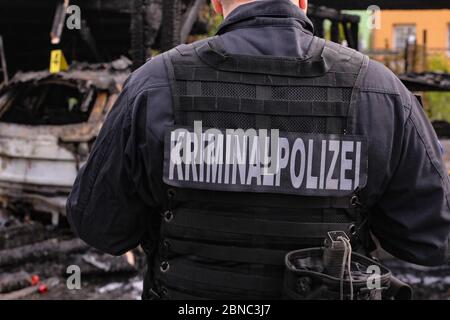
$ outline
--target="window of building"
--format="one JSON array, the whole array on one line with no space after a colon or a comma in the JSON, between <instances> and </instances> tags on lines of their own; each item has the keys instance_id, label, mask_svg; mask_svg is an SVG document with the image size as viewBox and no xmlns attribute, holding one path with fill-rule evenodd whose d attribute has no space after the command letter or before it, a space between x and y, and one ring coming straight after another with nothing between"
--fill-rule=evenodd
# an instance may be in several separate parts
<instances>
[{"instance_id":1,"label":"window of building","mask_svg":"<svg viewBox=\"0 0 450 320\"><path fill-rule=\"evenodd\" d=\"M395 50L396 49L401 49L405 48L407 42L411 44L413 44L416 40L416 26L411 24L412 25L398 25L394 26L394 41L393 41Z\"/></svg>"},{"instance_id":2,"label":"window of building","mask_svg":"<svg viewBox=\"0 0 450 320\"><path fill-rule=\"evenodd\" d=\"M447 46L448 50L447 51L448 56L450 56L450 23L448 26L448 32L447 39L448 37Z\"/></svg>"}]
</instances>

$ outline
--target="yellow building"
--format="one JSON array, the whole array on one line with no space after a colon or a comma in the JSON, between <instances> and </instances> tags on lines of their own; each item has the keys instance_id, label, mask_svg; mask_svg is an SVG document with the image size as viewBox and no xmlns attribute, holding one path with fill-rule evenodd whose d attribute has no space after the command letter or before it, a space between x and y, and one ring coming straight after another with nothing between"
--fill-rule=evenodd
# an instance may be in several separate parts
<instances>
[{"instance_id":1,"label":"yellow building","mask_svg":"<svg viewBox=\"0 0 450 320\"><path fill-rule=\"evenodd\" d=\"M424 38L426 38L426 44L429 52L447 53L450 58L450 10L385 10L381 12L381 28L378 30L373 30L372 38L373 49L378 50L388 49L391 50L399 50L405 47L407 41L416 42L420 46L424 45Z\"/></svg>"}]
</instances>

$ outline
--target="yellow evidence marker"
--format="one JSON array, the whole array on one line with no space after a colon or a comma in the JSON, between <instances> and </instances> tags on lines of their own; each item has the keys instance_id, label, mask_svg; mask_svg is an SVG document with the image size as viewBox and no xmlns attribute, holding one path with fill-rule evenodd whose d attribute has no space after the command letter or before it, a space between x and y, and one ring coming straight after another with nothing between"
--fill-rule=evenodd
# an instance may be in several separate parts
<instances>
[{"instance_id":1,"label":"yellow evidence marker","mask_svg":"<svg viewBox=\"0 0 450 320\"><path fill-rule=\"evenodd\" d=\"M62 50L52 50L51 52L50 67L50 73L54 74L59 72L68 70L68 65L63 53Z\"/></svg>"}]
</instances>

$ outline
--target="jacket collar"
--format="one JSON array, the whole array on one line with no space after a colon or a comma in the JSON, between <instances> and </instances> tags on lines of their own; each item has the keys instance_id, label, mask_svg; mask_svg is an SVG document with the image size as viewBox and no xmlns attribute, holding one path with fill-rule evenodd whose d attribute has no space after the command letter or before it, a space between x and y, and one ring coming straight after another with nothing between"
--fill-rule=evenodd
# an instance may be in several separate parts
<instances>
[{"instance_id":1,"label":"jacket collar","mask_svg":"<svg viewBox=\"0 0 450 320\"><path fill-rule=\"evenodd\" d=\"M238 7L230 13L220 26L217 34L220 35L225 33L233 29L235 29L258 25L259 26L268 26L278 24L282 21L283 25L290 24L298 26L308 33L313 34L314 30L313 24L302 10L296 6L289 0L259 0Z\"/></svg>"}]
</instances>

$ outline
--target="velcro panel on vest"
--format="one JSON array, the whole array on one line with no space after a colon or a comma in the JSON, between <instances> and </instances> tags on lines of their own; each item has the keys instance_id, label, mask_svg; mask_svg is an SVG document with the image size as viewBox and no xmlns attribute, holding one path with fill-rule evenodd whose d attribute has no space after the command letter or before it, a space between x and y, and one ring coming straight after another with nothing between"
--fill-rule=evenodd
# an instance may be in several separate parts
<instances>
[{"instance_id":1,"label":"velcro panel on vest","mask_svg":"<svg viewBox=\"0 0 450 320\"><path fill-rule=\"evenodd\" d=\"M221 191L269 193L335 197L343 197L350 196L354 190L365 186L367 179L367 142L363 136L291 133L285 132L268 132L233 130L219 130L209 131L200 127L194 128L174 127L167 130L165 140L164 174L163 178L165 183L174 187ZM266 158L266 165L261 162Z\"/></svg>"}]
</instances>

